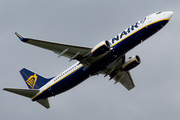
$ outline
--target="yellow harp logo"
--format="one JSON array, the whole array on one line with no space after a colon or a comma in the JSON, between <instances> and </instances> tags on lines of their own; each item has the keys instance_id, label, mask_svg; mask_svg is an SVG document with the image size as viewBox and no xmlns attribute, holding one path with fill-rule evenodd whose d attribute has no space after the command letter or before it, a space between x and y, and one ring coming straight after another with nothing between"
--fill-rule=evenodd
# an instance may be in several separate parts
<instances>
[{"instance_id":1,"label":"yellow harp logo","mask_svg":"<svg viewBox=\"0 0 180 120\"><path fill-rule=\"evenodd\" d=\"M33 75L31 75L26 82L33 90L35 85L35 84L37 80L37 75L35 74Z\"/></svg>"}]
</instances>

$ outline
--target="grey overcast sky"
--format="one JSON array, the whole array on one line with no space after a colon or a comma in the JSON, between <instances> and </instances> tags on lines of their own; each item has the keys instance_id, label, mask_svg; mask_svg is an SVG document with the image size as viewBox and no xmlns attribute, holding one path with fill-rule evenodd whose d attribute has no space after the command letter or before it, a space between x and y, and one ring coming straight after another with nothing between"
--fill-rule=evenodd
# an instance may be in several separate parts
<instances>
[{"instance_id":1,"label":"grey overcast sky","mask_svg":"<svg viewBox=\"0 0 180 120\"><path fill-rule=\"evenodd\" d=\"M130 71L136 87L129 92L120 84L114 85L114 81L109 81L108 77L104 78L102 75L91 77L76 87L66 92L49 99L51 107L50 109L46 109L37 103L27 98L1 90L0 93L1 97L0 106L0 120L18 120L22 119L26 120L47 119L74 120L152 120L176 120L180 119L180 65L179 61L180 57L180 35L179 31L180 25L180 1L176 0L100 0L25 0L1 0L0 5L0 90L5 87L28 88L18 71L25 67L41 75L49 78L58 74L77 61L67 62L70 60L63 57L57 58L57 55L50 51L45 50L20 42L14 33L18 32L24 36L34 38L55 42L77 45L92 47L104 40L109 40L137 21L152 13L159 11L173 11L174 15L169 23L163 29L143 43L126 54L128 58L133 55L140 55L142 62L138 67Z\"/></svg>"}]
</instances>

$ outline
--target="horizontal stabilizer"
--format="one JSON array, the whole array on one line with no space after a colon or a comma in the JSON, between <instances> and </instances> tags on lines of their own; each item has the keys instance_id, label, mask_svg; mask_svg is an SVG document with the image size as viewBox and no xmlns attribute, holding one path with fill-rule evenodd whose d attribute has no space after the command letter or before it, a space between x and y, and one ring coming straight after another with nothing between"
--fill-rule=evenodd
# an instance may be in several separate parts
<instances>
[{"instance_id":1,"label":"horizontal stabilizer","mask_svg":"<svg viewBox=\"0 0 180 120\"><path fill-rule=\"evenodd\" d=\"M14 93L20 95L30 98L34 97L39 91L38 89L26 89L12 88L4 88L3 90Z\"/></svg>"},{"instance_id":2,"label":"horizontal stabilizer","mask_svg":"<svg viewBox=\"0 0 180 120\"><path fill-rule=\"evenodd\" d=\"M12 88L4 88L3 90L14 93L20 95L30 98L34 97L39 91L38 89L26 89ZM40 99L42 100L38 100L37 102L42 105L46 108L48 108L46 109L50 108L49 102L48 99Z\"/></svg>"},{"instance_id":3,"label":"horizontal stabilizer","mask_svg":"<svg viewBox=\"0 0 180 120\"><path fill-rule=\"evenodd\" d=\"M48 99L40 99L42 100L37 100L37 102L48 109L49 108L50 108L49 102Z\"/></svg>"}]
</instances>

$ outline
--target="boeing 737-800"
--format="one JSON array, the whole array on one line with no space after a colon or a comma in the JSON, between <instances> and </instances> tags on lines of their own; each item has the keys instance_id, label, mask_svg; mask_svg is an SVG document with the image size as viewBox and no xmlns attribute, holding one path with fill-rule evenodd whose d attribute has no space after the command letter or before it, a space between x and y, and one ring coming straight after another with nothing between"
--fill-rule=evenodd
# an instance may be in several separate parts
<instances>
[{"instance_id":1,"label":"boeing 737-800","mask_svg":"<svg viewBox=\"0 0 180 120\"><path fill-rule=\"evenodd\" d=\"M4 90L21 95L26 97L31 98L32 101L36 101L48 109L50 107L48 99L49 97L57 95L70 89L82 82L91 76L100 74L104 74L105 77L109 75L110 79L115 79L115 84L119 82L126 88L130 90L135 87L135 86L129 71L135 67L140 64L141 61L139 55L135 55L131 57L127 60L125 58L125 54L130 50L147 39L148 38L157 32L168 23L174 13L170 11L166 11L164 12L157 12L150 15L144 18L132 25L110 40L106 40L101 42L92 48L79 46L63 44L50 42L28 38L24 38L19 33L15 33L22 42L37 46L45 49L50 50L59 55L58 57L62 56L67 57L71 60L77 60L78 62L59 74L55 77L47 79L27 69L23 68L20 72L27 85L30 89L8 88L4 88Z\"/></svg>"}]
</instances>

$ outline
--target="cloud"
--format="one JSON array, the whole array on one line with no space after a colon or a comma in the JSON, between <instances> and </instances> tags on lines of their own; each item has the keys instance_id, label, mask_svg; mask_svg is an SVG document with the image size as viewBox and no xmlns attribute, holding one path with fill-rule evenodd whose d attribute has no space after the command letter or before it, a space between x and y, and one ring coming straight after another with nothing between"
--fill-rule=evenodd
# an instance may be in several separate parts
<instances>
[{"instance_id":1,"label":"cloud","mask_svg":"<svg viewBox=\"0 0 180 120\"><path fill-rule=\"evenodd\" d=\"M135 119L176 119L180 118L178 112L180 108L179 97L179 55L179 42L178 38L180 37L178 24L179 20L179 1L165 1L160 0L142 1L100 1L102 0L84 1L80 0L74 1L24 1L20 0L14 1L8 1L2 0L0 3L1 10L0 49L1 58L0 71L1 75L0 86L1 90L5 87L26 88L26 85L18 71L25 67L34 71L46 77L51 77L61 72L76 61L68 62L67 58L62 57L57 60L57 55L52 52L22 43L18 40L14 34L16 31L27 37L42 39L56 42L93 47L102 40L109 40L137 21L154 12L161 11L171 10L175 13L171 20L163 29L143 43L127 53L127 57L137 54L141 57L142 63L136 68L131 71L132 76L136 86L132 91L128 91L120 84L114 85L114 81L109 81L107 77L105 79L102 75L91 77L76 87L55 97L50 98L50 102L51 108L47 110L35 102L31 102L31 100L20 96L3 91L1 91L1 112L0 119L84 119L88 120L93 119L102 119L106 120L113 119L122 119L120 120Z\"/></svg>"}]
</instances>

